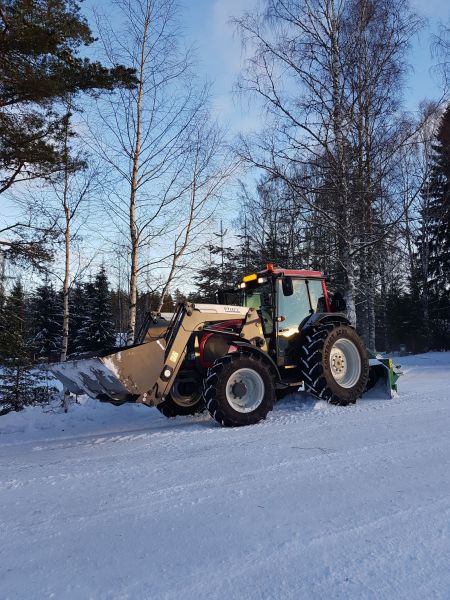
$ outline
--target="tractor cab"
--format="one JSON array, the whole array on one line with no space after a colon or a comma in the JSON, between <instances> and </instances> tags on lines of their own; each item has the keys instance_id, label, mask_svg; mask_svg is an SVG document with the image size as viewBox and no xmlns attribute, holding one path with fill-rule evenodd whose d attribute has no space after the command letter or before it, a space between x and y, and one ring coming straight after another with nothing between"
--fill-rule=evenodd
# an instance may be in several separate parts
<instances>
[{"instance_id":1,"label":"tractor cab","mask_svg":"<svg viewBox=\"0 0 450 600\"><path fill-rule=\"evenodd\" d=\"M269 352L279 367L292 368L298 367L298 346L300 342L302 326L316 313L322 313L331 312L326 285L325 276L320 271L277 269L269 264L265 270L245 276L237 286L242 295L242 304L247 307L256 309L261 319Z\"/></svg>"}]
</instances>

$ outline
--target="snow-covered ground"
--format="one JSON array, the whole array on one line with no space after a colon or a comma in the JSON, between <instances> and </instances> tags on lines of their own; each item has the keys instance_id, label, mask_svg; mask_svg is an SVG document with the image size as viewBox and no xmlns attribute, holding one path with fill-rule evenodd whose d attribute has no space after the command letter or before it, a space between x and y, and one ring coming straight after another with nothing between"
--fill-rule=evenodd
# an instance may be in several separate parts
<instances>
[{"instance_id":1,"label":"snow-covered ground","mask_svg":"<svg viewBox=\"0 0 450 600\"><path fill-rule=\"evenodd\" d=\"M0 418L0 598L157 599L330 599L335 598L450 599L450 354L430 354L398 359L405 373L400 382L400 397L391 401L368 397L351 408L332 407L307 397L283 401L263 423L249 428L223 429L206 417L166 420L156 410L132 406L114 407L89 401L65 414L46 414L37 408Z\"/></svg>"}]
</instances>

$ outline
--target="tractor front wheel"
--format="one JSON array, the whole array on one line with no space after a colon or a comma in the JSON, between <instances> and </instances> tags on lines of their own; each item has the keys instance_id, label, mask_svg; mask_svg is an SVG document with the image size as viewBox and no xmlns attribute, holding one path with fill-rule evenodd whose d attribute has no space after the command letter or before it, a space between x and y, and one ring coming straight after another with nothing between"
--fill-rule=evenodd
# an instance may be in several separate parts
<instances>
[{"instance_id":1,"label":"tractor front wheel","mask_svg":"<svg viewBox=\"0 0 450 600\"><path fill-rule=\"evenodd\" d=\"M157 408L164 416L169 417L193 415L205 411L205 404L203 399L201 382L198 378L194 377L189 373L185 375L182 371L176 378L170 392L161 403L157 405Z\"/></svg>"},{"instance_id":2,"label":"tractor front wheel","mask_svg":"<svg viewBox=\"0 0 450 600\"><path fill-rule=\"evenodd\" d=\"M264 359L253 354L240 352L231 353L217 360L209 370L205 383L204 397L209 412L214 419L224 426L239 426L255 424L266 417L268 412L272 410L275 396L274 376L270 367Z\"/></svg>"},{"instance_id":3,"label":"tractor front wheel","mask_svg":"<svg viewBox=\"0 0 450 600\"><path fill-rule=\"evenodd\" d=\"M306 389L315 396L336 405L344 406L354 403L366 389L369 373L369 366L367 353L363 341L354 329L347 325L339 323L325 323L313 330L307 336L301 351L301 365Z\"/></svg>"}]
</instances>

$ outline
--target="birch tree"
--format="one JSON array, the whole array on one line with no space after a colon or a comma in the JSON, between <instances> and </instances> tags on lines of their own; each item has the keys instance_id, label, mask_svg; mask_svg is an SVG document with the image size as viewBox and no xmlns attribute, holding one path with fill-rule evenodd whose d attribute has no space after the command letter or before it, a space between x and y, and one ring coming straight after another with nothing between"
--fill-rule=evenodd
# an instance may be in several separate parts
<instances>
[{"instance_id":1,"label":"birch tree","mask_svg":"<svg viewBox=\"0 0 450 600\"><path fill-rule=\"evenodd\" d=\"M206 110L197 123L197 127L193 131L188 153L189 157L186 166L187 185L182 204L185 208L178 207L178 216L174 215L174 222L178 224L176 229L172 234L172 251L167 258L168 272L161 290L158 312L162 309L168 291L180 273L184 273L187 265L204 246L205 238L205 233L209 230L213 216L218 207L219 200L223 200L224 187L238 167L238 162L227 148L223 131L214 123L210 123Z\"/></svg>"},{"instance_id":2,"label":"birch tree","mask_svg":"<svg viewBox=\"0 0 450 600\"><path fill-rule=\"evenodd\" d=\"M169 226L170 207L183 196L185 190L179 182L188 157L187 149L191 128L206 99L207 88L198 88L194 72L191 50L183 48L177 3L172 0L118 0L115 4L122 27L118 32L102 16L98 17L100 36L106 58L111 64L124 63L136 70L138 82L136 89L121 89L106 102L99 103L96 139L101 141L96 146L102 158L116 176L107 201L107 208L119 229L128 240L129 268L129 303L127 337L128 344L133 344L135 335L137 297L140 275L159 262L151 256L155 246L159 248Z\"/></svg>"},{"instance_id":3,"label":"birch tree","mask_svg":"<svg viewBox=\"0 0 450 600\"><path fill-rule=\"evenodd\" d=\"M253 139L241 141L242 153L246 160L267 172L272 179L282 181L298 199L307 204L309 200L307 194L309 178L301 173L303 165L312 161L326 158L329 172L328 180L334 202L327 206L311 205L333 228L339 239L339 252L338 257L346 275L347 303L352 323L356 320L355 304L356 286L354 265L352 260L353 240L348 234L352 216L350 212L348 158L344 134L347 93L344 67L345 61L345 50L341 24L343 18L342 5L330 0L307 2L292 0L285 2L268 0L263 14L247 15L236 22L246 45L251 45L254 52L247 65L239 84L241 91L253 93L262 100L271 128Z\"/></svg>"},{"instance_id":4,"label":"birch tree","mask_svg":"<svg viewBox=\"0 0 450 600\"><path fill-rule=\"evenodd\" d=\"M440 29L437 35L434 36L432 48L436 63L435 67L441 77L443 88L443 95L448 98L448 95L450 91L450 19L446 24L441 23Z\"/></svg>"},{"instance_id":5,"label":"birch tree","mask_svg":"<svg viewBox=\"0 0 450 600\"><path fill-rule=\"evenodd\" d=\"M39 212L50 224L49 228L55 237L54 246L58 247L58 241L62 246L61 260L57 260L54 265L46 268L47 272L60 281L62 288L63 311L60 356L61 361L66 361L69 345L70 295L73 284L82 278L84 270L89 267L90 261L85 246L82 253L77 247L83 236L88 235L88 221L93 215L88 209L92 196L100 191L97 166L93 158L86 153L75 132L76 127L73 122L75 108L71 97L65 101L66 112L61 120L61 160L62 170L58 177L49 187L42 190L39 196L35 189L30 192L35 212ZM96 252L95 245L91 249L91 253Z\"/></svg>"},{"instance_id":6,"label":"birch tree","mask_svg":"<svg viewBox=\"0 0 450 600\"><path fill-rule=\"evenodd\" d=\"M386 236L386 222L375 232L376 204L385 185L397 151L406 140L398 137L395 125L399 118L398 101L402 75L406 67L404 60L409 41L420 24L404 0L384 0L376 3L365 0L342 2L335 0L266 0L263 13L249 14L235 21L245 43L252 51L239 84L240 91L258 97L266 111L268 127L261 133L240 141L240 153L250 163L266 171L273 180L281 180L303 207L305 216L313 215L316 229L328 243L328 254L333 257L337 278L344 286L349 318L352 323L356 322L356 304L363 265L366 294L373 281L370 250ZM374 330L372 326L365 331L368 344L374 345ZM370 317L373 321L373 298L368 297ZM395 221L400 215L391 213L391 222Z\"/></svg>"},{"instance_id":7,"label":"birch tree","mask_svg":"<svg viewBox=\"0 0 450 600\"><path fill-rule=\"evenodd\" d=\"M93 162L86 163L80 150L72 153L71 139L73 135L71 124L72 115L71 110L71 101L67 105L67 111L62 121L63 135L62 149L63 151L62 162L64 166L61 181L51 187L57 206L58 212L61 216L60 232L63 239L63 269L62 284L63 306L63 321L62 340L60 360L65 361L67 357L69 342L70 305L69 300L70 291L74 280L80 277L83 266L75 255L75 262L79 263L76 271L72 273L74 265L72 253L72 247L78 236L80 230L87 221L88 215L80 215L81 211L95 190L97 177L96 167Z\"/></svg>"},{"instance_id":8,"label":"birch tree","mask_svg":"<svg viewBox=\"0 0 450 600\"><path fill-rule=\"evenodd\" d=\"M404 249L407 260L408 283L413 301L420 302L422 313L421 331L423 331L425 347L429 348L430 336L429 292L428 288L429 270L430 225L432 214L430 203L429 179L432 166L432 157L433 153L432 144L442 112L439 106L428 102L420 107L420 121L422 125L413 137L413 143L403 150L399 167L404 181L402 199L404 210L404 217L399 225L400 244Z\"/></svg>"}]
</instances>

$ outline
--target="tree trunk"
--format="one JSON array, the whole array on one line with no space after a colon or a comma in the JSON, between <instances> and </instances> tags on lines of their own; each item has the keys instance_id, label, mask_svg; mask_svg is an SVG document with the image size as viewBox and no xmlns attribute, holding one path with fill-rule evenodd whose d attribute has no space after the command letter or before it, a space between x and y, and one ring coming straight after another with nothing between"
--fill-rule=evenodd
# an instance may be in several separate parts
<instances>
[{"instance_id":1,"label":"tree trunk","mask_svg":"<svg viewBox=\"0 0 450 600\"><path fill-rule=\"evenodd\" d=\"M347 286L344 294L344 298L347 306L346 312L350 323L353 327L356 327L357 320L356 311L355 299L356 295L356 284L355 282L356 278L351 271L347 271Z\"/></svg>"},{"instance_id":2,"label":"tree trunk","mask_svg":"<svg viewBox=\"0 0 450 600\"><path fill-rule=\"evenodd\" d=\"M138 279L137 275L138 263L138 242L137 237L135 234L135 228L132 224L132 217L130 216L131 248L131 266L129 288L129 311L128 320L127 341L127 345L131 345L134 344L136 323L137 303L137 283Z\"/></svg>"},{"instance_id":3,"label":"tree trunk","mask_svg":"<svg viewBox=\"0 0 450 600\"><path fill-rule=\"evenodd\" d=\"M65 256L64 269L63 292L63 320L62 343L60 359L62 363L67 359L69 332L69 292L70 270L70 236L71 214L69 198L69 140L70 118L70 112L71 104L69 99L67 106L67 113L65 117L64 136L64 179L62 200L64 215L64 244Z\"/></svg>"},{"instance_id":4,"label":"tree trunk","mask_svg":"<svg viewBox=\"0 0 450 600\"><path fill-rule=\"evenodd\" d=\"M186 250L189 244L191 232L195 217L196 208L198 208L196 200L197 196L197 176L195 170L197 163L195 163L191 189L190 208L182 242L178 248L178 242L181 235L175 240L171 266L169 274L161 293L159 305L157 311L159 313L161 312L165 297L174 277L180 259ZM222 274L223 272L223 239L221 240L222 248ZM221 233L222 231L222 222L221 224Z\"/></svg>"},{"instance_id":5,"label":"tree trunk","mask_svg":"<svg viewBox=\"0 0 450 600\"><path fill-rule=\"evenodd\" d=\"M132 173L130 191L129 218L129 226L131 246L131 263L129 287L129 312L127 338L127 345L133 344L135 339L137 303L138 270L139 256L139 234L136 219L136 200L138 184L141 148L142 108L142 104L144 92L145 59L149 22L148 15L145 20L141 44L138 91L136 103L136 137L133 154Z\"/></svg>"},{"instance_id":6,"label":"tree trunk","mask_svg":"<svg viewBox=\"0 0 450 600\"><path fill-rule=\"evenodd\" d=\"M69 148L68 144L69 140L70 113L68 112L65 124L64 139L64 176L63 199L63 206L65 222L64 237L65 260L64 267L63 294L63 318L62 341L61 353L60 358L61 362L66 361L68 351L69 331L69 292L70 270L70 252L71 214L69 198ZM64 410L67 414L70 401L70 393L68 389L63 387L63 400L62 402ZM70 102L67 108L70 109Z\"/></svg>"},{"instance_id":7,"label":"tree trunk","mask_svg":"<svg viewBox=\"0 0 450 600\"><path fill-rule=\"evenodd\" d=\"M64 205L66 222L64 237L65 239L65 268L63 286L63 325L62 346L60 358L61 362L65 361L67 357L69 334L69 288L70 266L70 216L67 204Z\"/></svg>"},{"instance_id":8,"label":"tree trunk","mask_svg":"<svg viewBox=\"0 0 450 600\"><path fill-rule=\"evenodd\" d=\"M375 301L375 285L374 268L372 264L370 264L368 274L366 291L367 301L367 313L368 335L367 345L370 350L375 350L376 346L376 324ZM369 260L372 260L372 252L369 252Z\"/></svg>"}]
</instances>

